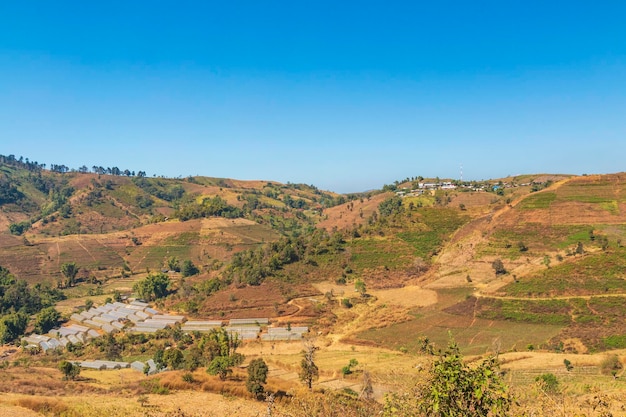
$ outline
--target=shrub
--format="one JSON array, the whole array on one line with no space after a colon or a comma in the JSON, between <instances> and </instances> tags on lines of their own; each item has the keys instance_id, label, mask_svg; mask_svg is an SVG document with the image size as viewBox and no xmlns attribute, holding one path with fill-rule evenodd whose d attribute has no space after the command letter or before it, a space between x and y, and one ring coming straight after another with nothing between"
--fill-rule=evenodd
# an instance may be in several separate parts
<instances>
[{"instance_id":1,"label":"shrub","mask_svg":"<svg viewBox=\"0 0 626 417\"><path fill-rule=\"evenodd\" d=\"M539 376L535 379L541 386L544 391L548 393L557 393L559 388L559 382L557 378L554 374L550 373L546 373Z\"/></svg>"},{"instance_id":2,"label":"shrub","mask_svg":"<svg viewBox=\"0 0 626 417\"><path fill-rule=\"evenodd\" d=\"M502 275L507 273L505 272L507 272L501 259L497 259L492 263L492 267L494 270L496 275Z\"/></svg>"},{"instance_id":3,"label":"shrub","mask_svg":"<svg viewBox=\"0 0 626 417\"><path fill-rule=\"evenodd\" d=\"M610 374L614 377L616 377L617 372L623 368L623 366L616 354L612 354L607 356L606 356L604 360L600 363L601 372L606 375Z\"/></svg>"},{"instance_id":4,"label":"shrub","mask_svg":"<svg viewBox=\"0 0 626 417\"><path fill-rule=\"evenodd\" d=\"M430 416L435 417L458 416L481 416L502 417L507 416L512 402L506 386L501 380L498 365L494 357L487 359L476 366L470 366L464 362L457 345L451 341L448 347L432 365L425 380L419 382L410 392L402 394L396 393L390 393L385 397L384 416Z\"/></svg>"},{"instance_id":5,"label":"shrub","mask_svg":"<svg viewBox=\"0 0 626 417\"><path fill-rule=\"evenodd\" d=\"M248 367L248 378L246 382L246 387L249 392L258 399L261 398L264 391L264 385L267 380L268 369L267 365L261 358L251 361Z\"/></svg>"},{"instance_id":6,"label":"shrub","mask_svg":"<svg viewBox=\"0 0 626 417\"><path fill-rule=\"evenodd\" d=\"M58 367L64 375L64 380L74 380L80 373L80 365L76 364L64 360L59 363Z\"/></svg>"},{"instance_id":7,"label":"shrub","mask_svg":"<svg viewBox=\"0 0 626 417\"><path fill-rule=\"evenodd\" d=\"M573 369L573 365L570 363L572 362L565 358L563 362L568 372L572 370Z\"/></svg>"}]
</instances>

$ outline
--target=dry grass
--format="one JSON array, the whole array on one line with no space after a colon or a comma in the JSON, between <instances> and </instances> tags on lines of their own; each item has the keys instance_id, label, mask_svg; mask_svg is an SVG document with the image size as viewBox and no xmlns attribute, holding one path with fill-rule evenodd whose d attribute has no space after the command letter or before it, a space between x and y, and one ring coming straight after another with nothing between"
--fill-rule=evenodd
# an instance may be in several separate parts
<instances>
[{"instance_id":1,"label":"dry grass","mask_svg":"<svg viewBox=\"0 0 626 417\"><path fill-rule=\"evenodd\" d=\"M68 409L67 405L63 401L53 398L27 397L23 397L16 400L16 405L25 408L29 409L41 414L48 415L59 415L64 412Z\"/></svg>"}]
</instances>

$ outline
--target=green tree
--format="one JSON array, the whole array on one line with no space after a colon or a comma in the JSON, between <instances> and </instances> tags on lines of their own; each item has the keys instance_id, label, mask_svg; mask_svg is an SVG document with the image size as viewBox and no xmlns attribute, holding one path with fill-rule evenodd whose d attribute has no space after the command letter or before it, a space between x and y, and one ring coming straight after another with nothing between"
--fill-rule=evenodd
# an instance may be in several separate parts
<instances>
[{"instance_id":1,"label":"green tree","mask_svg":"<svg viewBox=\"0 0 626 417\"><path fill-rule=\"evenodd\" d=\"M166 366L173 370L177 370L182 368L184 364L184 358L183 354L180 349L175 348L171 348L164 351L163 355L162 360Z\"/></svg>"},{"instance_id":2,"label":"green tree","mask_svg":"<svg viewBox=\"0 0 626 417\"><path fill-rule=\"evenodd\" d=\"M355 282L355 291L357 291L363 298L366 294L366 286L364 282L361 279L357 279Z\"/></svg>"},{"instance_id":3,"label":"green tree","mask_svg":"<svg viewBox=\"0 0 626 417\"><path fill-rule=\"evenodd\" d=\"M65 278L64 287L71 287L75 284L75 280L80 268L76 264L75 262L70 262L62 264L61 268L61 272Z\"/></svg>"},{"instance_id":4,"label":"green tree","mask_svg":"<svg viewBox=\"0 0 626 417\"><path fill-rule=\"evenodd\" d=\"M50 330L57 325L60 318L60 313L53 307L48 307L41 310L37 315L35 321L35 331L41 334L47 333Z\"/></svg>"},{"instance_id":5,"label":"green tree","mask_svg":"<svg viewBox=\"0 0 626 417\"><path fill-rule=\"evenodd\" d=\"M305 348L302 352L303 358L301 361L299 376L300 379L311 391L313 382L319 378L319 369L315 363L315 353L318 348L311 342L307 341L305 344Z\"/></svg>"},{"instance_id":6,"label":"green tree","mask_svg":"<svg viewBox=\"0 0 626 417\"><path fill-rule=\"evenodd\" d=\"M268 371L268 367L266 363L260 358L251 361L248 367L248 378L246 383L246 387L249 392L258 399L261 397L264 391L264 385L267 380Z\"/></svg>"},{"instance_id":7,"label":"green tree","mask_svg":"<svg viewBox=\"0 0 626 417\"><path fill-rule=\"evenodd\" d=\"M559 382L557 378L554 374L550 373L546 373L536 377L535 380L540 386L543 391L550 394L554 394L558 393L559 389Z\"/></svg>"},{"instance_id":8,"label":"green tree","mask_svg":"<svg viewBox=\"0 0 626 417\"><path fill-rule=\"evenodd\" d=\"M489 358L477 365L471 366L464 362L457 345L451 341L446 349L432 365L425 380L419 383L407 393L391 393L385 397L384 416L404 417L415 416L444 417L463 417L467 416L484 417L500 417L507 416L512 401L506 387L500 377L498 364L495 358Z\"/></svg>"},{"instance_id":9,"label":"green tree","mask_svg":"<svg viewBox=\"0 0 626 417\"><path fill-rule=\"evenodd\" d=\"M402 198L398 196L394 196L388 198L379 204L379 207L378 207L381 217L385 217L390 216L393 214L402 212Z\"/></svg>"},{"instance_id":10,"label":"green tree","mask_svg":"<svg viewBox=\"0 0 626 417\"><path fill-rule=\"evenodd\" d=\"M568 372L573 370L574 367L568 359L564 359L564 361L563 362Z\"/></svg>"},{"instance_id":11,"label":"green tree","mask_svg":"<svg viewBox=\"0 0 626 417\"><path fill-rule=\"evenodd\" d=\"M64 360L59 363L58 367L64 375L64 380L75 380L80 373L80 365Z\"/></svg>"},{"instance_id":12,"label":"green tree","mask_svg":"<svg viewBox=\"0 0 626 417\"><path fill-rule=\"evenodd\" d=\"M202 355L202 351L196 346L194 346L185 350L184 357L184 369L190 371L194 371L205 363Z\"/></svg>"},{"instance_id":13,"label":"green tree","mask_svg":"<svg viewBox=\"0 0 626 417\"><path fill-rule=\"evenodd\" d=\"M169 293L171 284L169 277L163 273L157 273L155 274L150 274L144 279L134 284L133 290L138 294L139 298L150 301L166 297Z\"/></svg>"},{"instance_id":14,"label":"green tree","mask_svg":"<svg viewBox=\"0 0 626 417\"><path fill-rule=\"evenodd\" d=\"M228 375L232 374L232 369L231 369L234 365L230 357L224 356L218 356L211 361L207 367L207 372L212 375L218 375L221 381L226 380Z\"/></svg>"},{"instance_id":15,"label":"green tree","mask_svg":"<svg viewBox=\"0 0 626 417\"><path fill-rule=\"evenodd\" d=\"M109 360L115 360L120 358L124 347L122 343L115 338L112 334L107 334L102 337L95 339L94 343L105 356Z\"/></svg>"},{"instance_id":16,"label":"green tree","mask_svg":"<svg viewBox=\"0 0 626 417\"><path fill-rule=\"evenodd\" d=\"M358 361L356 359L352 358L346 366L342 367L341 371L344 376L345 376L349 375L353 373L352 368L356 367L358 365Z\"/></svg>"},{"instance_id":17,"label":"green tree","mask_svg":"<svg viewBox=\"0 0 626 417\"><path fill-rule=\"evenodd\" d=\"M13 342L23 335L26 329L28 322L28 316L23 313L12 313L0 317L0 344Z\"/></svg>"},{"instance_id":18,"label":"green tree","mask_svg":"<svg viewBox=\"0 0 626 417\"><path fill-rule=\"evenodd\" d=\"M496 275L499 275L506 274L506 271L507 272L501 259L497 259L492 262L492 267L494 270Z\"/></svg>"},{"instance_id":19,"label":"green tree","mask_svg":"<svg viewBox=\"0 0 626 417\"><path fill-rule=\"evenodd\" d=\"M183 277L187 277L195 275L199 273L199 269L195 266L191 260L185 260L183 263L181 270L181 273Z\"/></svg>"},{"instance_id":20,"label":"green tree","mask_svg":"<svg viewBox=\"0 0 626 417\"><path fill-rule=\"evenodd\" d=\"M170 257L167 262L168 268L171 271L180 272L180 263L177 257Z\"/></svg>"},{"instance_id":21,"label":"green tree","mask_svg":"<svg viewBox=\"0 0 626 417\"><path fill-rule=\"evenodd\" d=\"M214 329L202 338L198 345L200 349L204 354L208 361L207 372L212 375L218 375L221 380L225 380L228 375L232 373L231 367L237 366L243 362L244 356L236 352L237 349L240 344L238 337L235 333L230 333L226 330L222 328Z\"/></svg>"}]
</instances>

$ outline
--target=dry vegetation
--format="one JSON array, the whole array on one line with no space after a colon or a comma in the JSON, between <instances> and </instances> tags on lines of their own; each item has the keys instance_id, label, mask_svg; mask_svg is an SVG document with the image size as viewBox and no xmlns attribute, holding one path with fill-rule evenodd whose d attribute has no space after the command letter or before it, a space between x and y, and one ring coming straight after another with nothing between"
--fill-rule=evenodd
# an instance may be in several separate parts
<instances>
[{"instance_id":1,"label":"dry vegetation","mask_svg":"<svg viewBox=\"0 0 626 417\"><path fill-rule=\"evenodd\" d=\"M436 206L434 194L412 199L424 206L368 231L368 224L380 203L394 194L382 193L321 210L316 227L347 232L340 250L314 256L311 261L284 265L276 275L255 286L233 285L204 298L194 315L204 318L270 317L275 325L308 325L319 349L317 359L321 377L314 387L332 392L359 391L365 370L373 375L375 398L381 402L384 394L411 382L433 359L422 352L424 337L443 347L451 334L471 361L498 351L507 382L520 400L520 408L558 415L599 415L605 409L622 416L626 378L619 374L617 380L600 372L604 354L591 352L626 347L626 312L620 297L625 294L621 242L626 236L626 174L566 178L562 176L504 179L518 183L554 181L545 189L531 193L530 186L507 189L504 196L483 192L450 192L442 206ZM54 236L59 230L38 223L22 238L0 233L0 264L31 283L55 279L63 262L73 261L82 266L85 281L92 276L104 282L100 285L84 283L65 292L71 297L56 306L65 315L83 306L87 299L100 303L116 290L130 294L134 283L151 270L160 269L170 256L192 260L204 271L187 281L192 285L218 276L218 267L228 262L234 253L278 240L281 235L268 224L247 219L212 218L148 223L148 215L129 205L120 191L112 197L107 213L85 212L78 218L90 231L117 212L130 213L108 224L102 234ZM245 388L246 368L239 369L225 382L198 369L191 380L178 371L147 378L136 371L83 371L78 381L63 381L52 360L12 353L0 373L0 415L119 416L125 415L175 416L264 415L267 405L252 400ZM273 343L256 341L244 344L240 350L249 360L261 356L270 366L269 391L285 393L298 392L302 343L294 342ZM196 199L218 195L235 207L243 207L242 190L266 191L269 183L202 178L184 184L185 191L197 194ZM298 393L298 412L287 399L277 400L276 415L302 415L302 409L332 415L333 398ZM536 376L547 373L555 374L562 385L559 392L547 394L535 385ZM316 195L311 191L285 187L284 193L311 203ZM278 213L285 207L283 201L260 194L261 200L274 204L258 213ZM456 225L445 239L438 240L438 223L449 221ZM76 188L89 187L94 175L75 176L70 183ZM0 212L0 227L22 219L18 213ZM155 199L155 212L170 216L174 209ZM359 361L354 373L345 377L340 370L352 359ZM502 258L508 273L497 276L491 264ZM364 297L353 290L358 279L368 287ZM129 184L126 178L113 178L116 192ZM585 254L571 254L578 240L585 244ZM182 300L173 298L161 306L173 310ZM122 264L128 264L130 277L122 277ZM600 236L608 238L609 248L600 247ZM564 358L573 364L573 371L565 370ZM102 293L89 295L89 290L98 288ZM293 219L293 212L284 212L284 218ZM625 351L616 351L623 362ZM518 242L528 246L522 252Z\"/></svg>"}]
</instances>

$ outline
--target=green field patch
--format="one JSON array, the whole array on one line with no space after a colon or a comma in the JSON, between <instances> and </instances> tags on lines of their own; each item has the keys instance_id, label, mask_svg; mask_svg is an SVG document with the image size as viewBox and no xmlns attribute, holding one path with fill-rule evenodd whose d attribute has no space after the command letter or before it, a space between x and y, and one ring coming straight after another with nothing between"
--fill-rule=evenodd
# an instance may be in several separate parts
<instances>
[{"instance_id":1,"label":"green field patch","mask_svg":"<svg viewBox=\"0 0 626 417\"><path fill-rule=\"evenodd\" d=\"M174 246L179 245L183 246L196 245L199 243L200 237L200 233L196 231L190 231L188 232L184 232L174 235L169 236L163 240L163 245L170 246Z\"/></svg>"},{"instance_id":2,"label":"green field patch","mask_svg":"<svg viewBox=\"0 0 626 417\"><path fill-rule=\"evenodd\" d=\"M613 297L592 297L588 303L590 309L608 320L624 320L626 317L626 297L615 296Z\"/></svg>"},{"instance_id":3,"label":"green field patch","mask_svg":"<svg viewBox=\"0 0 626 417\"><path fill-rule=\"evenodd\" d=\"M549 208L551 204L555 201L557 197L556 193L552 192L543 192L541 193L532 194L519 203L516 208L523 210L538 209L544 209Z\"/></svg>"},{"instance_id":4,"label":"green field patch","mask_svg":"<svg viewBox=\"0 0 626 417\"><path fill-rule=\"evenodd\" d=\"M614 200L606 202L600 203L600 207L604 210L605 210L614 215L616 215L620 214L619 208L618 201Z\"/></svg>"},{"instance_id":5,"label":"green field patch","mask_svg":"<svg viewBox=\"0 0 626 417\"><path fill-rule=\"evenodd\" d=\"M561 201L571 201L585 203L600 203L609 202L615 199L616 192L620 192L624 191L623 187L616 187L616 185L608 181L598 181L585 183L577 182L571 182L562 186L558 190L558 199Z\"/></svg>"},{"instance_id":6,"label":"green field patch","mask_svg":"<svg viewBox=\"0 0 626 417\"><path fill-rule=\"evenodd\" d=\"M428 195L423 195L415 197L405 197L403 200L403 206L407 209L412 202L414 207L433 207L435 204L435 197Z\"/></svg>"},{"instance_id":7,"label":"green field patch","mask_svg":"<svg viewBox=\"0 0 626 417\"><path fill-rule=\"evenodd\" d=\"M417 216L414 218L420 222L420 224L414 225L407 230L396 234L401 240L409 244L413 249L415 255L427 260L436 253L446 239L455 231L468 221L468 217L459 215L456 210L444 208L428 208L426 207L417 209Z\"/></svg>"},{"instance_id":8,"label":"green field patch","mask_svg":"<svg viewBox=\"0 0 626 417\"><path fill-rule=\"evenodd\" d=\"M571 323L571 313L572 307L567 300L517 300L480 298L476 310L476 315L481 318L493 320L501 320L527 323L557 325L566 325Z\"/></svg>"},{"instance_id":9,"label":"green field patch","mask_svg":"<svg viewBox=\"0 0 626 417\"><path fill-rule=\"evenodd\" d=\"M569 259L565 262L529 276L524 277L516 282L507 285L501 289L506 295L520 297L533 296L584 295L615 293L626 293L626 281L624 277L626 269L626 257L623 248L617 252L591 254L577 259Z\"/></svg>"},{"instance_id":10,"label":"green field patch","mask_svg":"<svg viewBox=\"0 0 626 417\"><path fill-rule=\"evenodd\" d=\"M590 226L573 226L569 228L572 234L567 235L563 241L559 242L557 248L562 249L566 248L569 246L575 245L579 242L585 243L590 241L590 236L589 231L593 228Z\"/></svg>"},{"instance_id":11,"label":"green field patch","mask_svg":"<svg viewBox=\"0 0 626 417\"><path fill-rule=\"evenodd\" d=\"M571 201L583 203L599 204L610 203L615 200L612 199L612 195L603 196L591 195L580 194L578 195L571 195L559 197L561 201Z\"/></svg>"},{"instance_id":12,"label":"green field patch","mask_svg":"<svg viewBox=\"0 0 626 417\"><path fill-rule=\"evenodd\" d=\"M477 256L498 256L509 259L516 259L523 256L562 249L575 245L579 241L586 244L590 241L589 232L594 227L582 225L561 225L549 226L544 224L534 223L522 223L513 228L496 230L491 236L489 242L480 246L477 250ZM519 245L521 241L527 248L527 251L520 251Z\"/></svg>"},{"instance_id":13,"label":"green field patch","mask_svg":"<svg viewBox=\"0 0 626 417\"><path fill-rule=\"evenodd\" d=\"M439 311L428 311L414 319L382 328L372 329L359 333L356 338L387 348L396 350L405 349L411 353L419 353L420 339L426 337L438 348L446 346L451 335L458 344L464 354L482 354L493 349L494 341L498 341L503 351L516 349L521 350L530 344L539 345L543 344L555 336L562 330L563 326L544 324L534 324L506 321L497 321L467 316L458 316Z\"/></svg>"},{"instance_id":14,"label":"green field patch","mask_svg":"<svg viewBox=\"0 0 626 417\"><path fill-rule=\"evenodd\" d=\"M421 257L424 259L428 259L432 256L434 251L441 245L442 241L438 231L424 231L422 232L403 232L396 235L405 242L411 245L414 249L416 255Z\"/></svg>"},{"instance_id":15,"label":"green field patch","mask_svg":"<svg viewBox=\"0 0 626 417\"><path fill-rule=\"evenodd\" d=\"M83 240L66 240L59 243L59 247L60 251L59 256L58 263L61 264L68 262L76 262L79 267L89 269L93 269L119 267L123 265L124 261L122 257L110 247L102 244L95 240L89 239Z\"/></svg>"},{"instance_id":16,"label":"green field patch","mask_svg":"<svg viewBox=\"0 0 626 417\"><path fill-rule=\"evenodd\" d=\"M146 246L140 246L133 252L132 257L127 260L133 271L138 271L146 268L159 269L165 266L168 259L172 257L176 257L180 260L184 260L191 259L193 247L185 245L178 245L174 246L168 245L163 245L159 246L154 246L150 247Z\"/></svg>"},{"instance_id":17,"label":"green field patch","mask_svg":"<svg viewBox=\"0 0 626 417\"><path fill-rule=\"evenodd\" d=\"M109 218L122 219L127 215L126 211L125 211L118 207L110 201L98 201L93 203L89 208L105 217Z\"/></svg>"},{"instance_id":18,"label":"green field patch","mask_svg":"<svg viewBox=\"0 0 626 417\"><path fill-rule=\"evenodd\" d=\"M351 253L350 261L353 268L358 270L369 269L374 269L381 266L393 269L408 267L411 263L413 259L412 255L413 251L409 245L401 240L393 238L363 238L361 239L355 239L348 243Z\"/></svg>"},{"instance_id":19,"label":"green field patch","mask_svg":"<svg viewBox=\"0 0 626 417\"><path fill-rule=\"evenodd\" d=\"M255 225L247 225L233 226L219 229L241 239L243 244L252 244L277 241L280 237L280 235L269 228L261 225L253 224Z\"/></svg>"},{"instance_id":20,"label":"green field patch","mask_svg":"<svg viewBox=\"0 0 626 417\"><path fill-rule=\"evenodd\" d=\"M603 340L602 341L607 348L616 349L621 349L626 348L626 335L620 334L622 335L613 335L603 338Z\"/></svg>"},{"instance_id":21,"label":"green field patch","mask_svg":"<svg viewBox=\"0 0 626 417\"><path fill-rule=\"evenodd\" d=\"M464 215L460 215L456 209L442 208L423 208L418 210L419 220L426 225L444 235L448 235L456 230L468 221L469 221L469 216Z\"/></svg>"}]
</instances>

